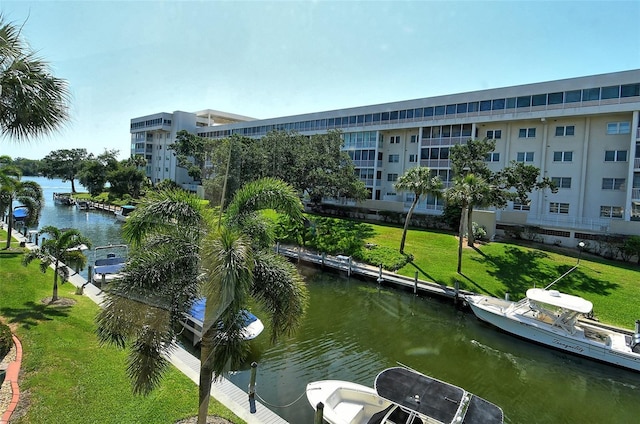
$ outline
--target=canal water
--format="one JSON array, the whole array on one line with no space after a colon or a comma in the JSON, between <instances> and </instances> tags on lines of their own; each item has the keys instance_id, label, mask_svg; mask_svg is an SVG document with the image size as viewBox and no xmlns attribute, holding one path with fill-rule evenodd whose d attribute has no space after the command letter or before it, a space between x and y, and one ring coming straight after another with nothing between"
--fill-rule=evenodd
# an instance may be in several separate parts
<instances>
[{"instance_id":1,"label":"canal water","mask_svg":"<svg viewBox=\"0 0 640 424\"><path fill-rule=\"evenodd\" d=\"M436 378L458 385L502 407L507 423L637 423L640 416L640 374L593 362L519 340L478 321L471 313L458 310L448 301L416 296L410 293L339 275L305 267L300 269L305 275L310 294L308 310L300 330L274 345L269 343L268 329L251 343L251 355L240 369L231 373L229 379L243 389L248 388L251 362L258 362L256 392L262 403L292 424L313 423L313 411L303 394L307 382L323 379L347 380L371 386L377 373L383 369L400 363ZM47 193L47 202L41 224L61 227L76 226L97 244L120 243L119 226L111 215L92 211L86 212L52 205L53 191L70 192L69 184L54 180L39 181Z\"/></svg>"},{"instance_id":2,"label":"canal water","mask_svg":"<svg viewBox=\"0 0 640 424\"><path fill-rule=\"evenodd\" d=\"M116 220L113 212L103 212L94 210L88 211L79 210L74 206L55 205L53 199L53 193L71 193L71 182L63 182L59 179L49 179L42 177L24 177L24 180L36 181L42 187L45 202L38 228L51 225L60 229L67 228L75 228L92 241L93 247L123 243L121 233L122 224ZM90 264L94 262L93 250L84 252ZM80 192L87 190L76 181L76 190ZM87 275L87 268L80 272L86 279Z\"/></svg>"}]
</instances>

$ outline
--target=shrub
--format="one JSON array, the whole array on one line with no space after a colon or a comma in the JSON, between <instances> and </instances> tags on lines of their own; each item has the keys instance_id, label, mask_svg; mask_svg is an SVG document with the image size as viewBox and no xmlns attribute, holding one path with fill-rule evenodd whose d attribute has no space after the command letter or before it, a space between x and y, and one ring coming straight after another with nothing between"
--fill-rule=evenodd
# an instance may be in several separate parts
<instances>
[{"instance_id":1,"label":"shrub","mask_svg":"<svg viewBox=\"0 0 640 424\"><path fill-rule=\"evenodd\" d=\"M4 358L10 350L13 344L12 334L10 328L5 324L0 322L0 358Z\"/></svg>"},{"instance_id":2,"label":"shrub","mask_svg":"<svg viewBox=\"0 0 640 424\"><path fill-rule=\"evenodd\" d=\"M472 224L474 239L479 240L487 240L487 232L485 227L475 222L472 223Z\"/></svg>"},{"instance_id":3,"label":"shrub","mask_svg":"<svg viewBox=\"0 0 640 424\"><path fill-rule=\"evenodd\" d=\"M382 264L384 270L395 271L401 268L414 259L411 255L402 254L396 249L385 247L375 247L360 250L353 256L359 260L375 266Z\"/></svg>"}]
</instances>

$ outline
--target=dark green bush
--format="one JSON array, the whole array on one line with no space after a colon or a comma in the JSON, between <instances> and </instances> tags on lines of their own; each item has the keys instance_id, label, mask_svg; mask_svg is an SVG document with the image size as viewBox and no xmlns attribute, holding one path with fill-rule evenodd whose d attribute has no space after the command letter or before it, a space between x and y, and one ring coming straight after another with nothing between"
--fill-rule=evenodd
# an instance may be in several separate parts
<instances>
[{"instance_id":1,"label":"dark green bush","mask_svg":"<svg viewBox=\"0 0 640 424\"><path fill-rule=\"evenodd\" d=\"M382 264L384 270L395 271L401 268L414 259L411 255L400 254L398 250L386 247L380 247L376 246L369 248L360 250L360 251L353 255L358 260L368 263L375 266Z\"/></svg>"},{"instance_id":2,"label":"dark green bush","mask_svg":"<svg viewBox=\"0 0 640 424\"><path fill-rule=\"evenodd\" d=\"M11 348L13 344L12 334L10 328L5 324L0 322L0 359L7 355Z\"/></svg>"}]
</instances>

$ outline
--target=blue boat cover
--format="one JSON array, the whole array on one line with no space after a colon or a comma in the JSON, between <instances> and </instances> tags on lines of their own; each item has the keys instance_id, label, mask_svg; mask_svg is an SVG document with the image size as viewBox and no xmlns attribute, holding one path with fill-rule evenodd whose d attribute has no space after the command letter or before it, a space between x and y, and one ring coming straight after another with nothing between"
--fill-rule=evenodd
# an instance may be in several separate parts
<instances>
[{"instance_id":1,"label":"blue boat cover","mask_svg":"<svg viewBox=\"0 0 640 424\"><path fill-rule=\"evenodd\" d=\"M28 214L28 209L25 207L15 207L13 211L13 216L15 220L23 220L27 218Z\"/></svg>"},{"instance_id":2,"label":"blue boat cover","mask_svg":"<svg viewBox=\"0 0 640 424\"><path fill-rule=\"evenodd\" d=\"M204 319L206 300L205 298L199 298L194 304L190 311L189 315L203 324ZM245 327L259 319L256 316L247 310L240 311L244 316L244 325Z\"/></svg>"}]
</instances>

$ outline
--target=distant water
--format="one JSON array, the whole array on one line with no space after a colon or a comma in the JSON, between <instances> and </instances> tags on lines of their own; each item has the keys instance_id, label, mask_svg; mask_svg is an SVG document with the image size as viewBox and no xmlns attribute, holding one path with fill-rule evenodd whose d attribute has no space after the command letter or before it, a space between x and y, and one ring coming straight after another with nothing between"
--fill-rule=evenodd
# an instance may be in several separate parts
<instances>
[{"instance_id":1,"label":"distant water","mask_svg":"<svg viewBox=\"0 0 640 424\"><path fill-rule=\"evenodd\" d=\"M88 211L82 211L73 206L67 206L55 205L53 199L53 193L71 193L71 182L63 182L59 179L49 179L42 177L24 177L23 179L37 182L43 188L45 203L38 226L37 230L49 225L59 228L75 228L91 240L93 247L124 243L121 234L122 223L116 220L113 214L94 210ZM86 192L86 188L76 181L75 185L78 192ZM93 250L85 252L89 260L90 265L93 261ZM80 273L86 278L87 272L86 269Z\"/></svg>"}]
</instances>

